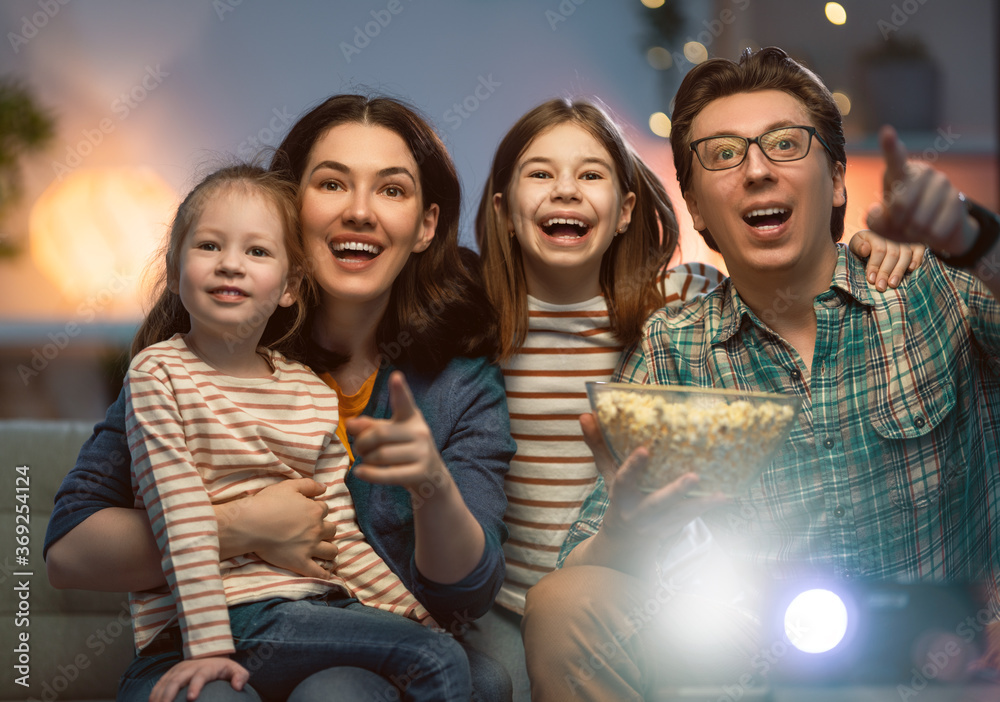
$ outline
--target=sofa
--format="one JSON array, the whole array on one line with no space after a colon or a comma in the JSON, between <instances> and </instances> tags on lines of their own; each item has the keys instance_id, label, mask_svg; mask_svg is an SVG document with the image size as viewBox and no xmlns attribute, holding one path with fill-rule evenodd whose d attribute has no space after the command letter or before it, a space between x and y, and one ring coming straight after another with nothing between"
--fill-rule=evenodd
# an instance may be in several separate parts
<instances>
[{"instance_id":1,"label":"sofa","mask_svg":"<svg viewBox=\"0 0 1000 702\"><path fill-rule=\"evenodd\" d=\"M33 700L68 702L79 700L114 700L119 677L133 657L132 639L127 594L55 589L49 585L42 556L44 537L58 485L74 463L80 447L91 432L94 422L23 420L0 420L0 453L3 463L0 473L0 513L0 621L0 670L0 701ZM27 565L19 565L18 556L27 557Z\"/></svg>"}]
</instances>

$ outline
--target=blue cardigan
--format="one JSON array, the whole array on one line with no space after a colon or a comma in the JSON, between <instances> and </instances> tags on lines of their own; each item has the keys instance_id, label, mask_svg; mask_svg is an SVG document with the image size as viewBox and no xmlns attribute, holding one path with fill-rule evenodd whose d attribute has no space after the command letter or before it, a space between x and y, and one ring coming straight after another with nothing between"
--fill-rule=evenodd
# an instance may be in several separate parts
<instances>
[{"instance_id":1,"label":"blue cardigan","mask_svg":"<svg viewBox=\"0 0 1000 702\"><path fill-rule=\"evenodd\" d=\"M430 427L438 449L466 503L485 533L485 550L479 563L465 579L447 586L424 578L416 568L413 515L409 493L402 487L366 483L350 473L346 482L354 499L358 522L369 543L443 627L460 634L469 622L484 614L490 608L505 576L502 542L508 537L503 518L506 507L504 477L516 448L511 436L502 376L498 368L484 359L454 358L442 371L433 376L403 369L417 404ZM60 486L45 538L44 551L91 515L106 507L134 507L130 470L130 456L125 436L125 398L122 392L82 448L75 465ZM379 419L391 417L387 380L392 366L379 370L365 414Z\"/></svg>"}]
</instances>

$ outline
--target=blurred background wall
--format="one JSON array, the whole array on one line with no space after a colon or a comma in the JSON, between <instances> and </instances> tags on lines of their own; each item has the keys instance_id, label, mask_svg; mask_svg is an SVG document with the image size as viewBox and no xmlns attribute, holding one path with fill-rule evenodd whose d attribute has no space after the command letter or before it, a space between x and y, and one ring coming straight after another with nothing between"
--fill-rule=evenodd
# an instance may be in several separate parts
<instances>
[{"instance_id":1,"label":"blurred background wall","mask_svg":"<svg viewBox=\"0 0 1000 702\"><path fill-rule=\"evenodd\" d=\"M247 157L278 143L297 115L335 92L377 92L407 99L436 124L460 170L466 196L461 241L473 247L472 218L492 153L502 134L524 111L555 95L599 96L627 126L630 138L680 202L668 143L670 100L686 70L706 57L737 57L742 47L781 46L814 69L839 96L849 141L849 234L862 227L864 212L880 193L881 166L874 138L876 126L887 119L900 127L913 155L946 170L967 194L994 208L1000 203L997 159L998 9L996 0L844 0L839 4L811 0L549 0L309 0L275 3L253 0L6 0L0 7L0 278L0 417L100 417L120 387L124 351L141 313L141 268L156 246L178 198L222 158ZM681 206L682 247L678 259L720 262L702 243Z\"/></svg>"}]
</instances>

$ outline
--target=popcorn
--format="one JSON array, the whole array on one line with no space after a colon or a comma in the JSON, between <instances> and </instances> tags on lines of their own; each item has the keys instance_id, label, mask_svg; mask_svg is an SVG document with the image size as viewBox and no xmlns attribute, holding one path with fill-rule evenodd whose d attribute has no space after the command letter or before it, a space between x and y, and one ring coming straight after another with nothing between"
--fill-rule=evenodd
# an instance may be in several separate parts
<instances>
[{"instance_id":1,"label":"popcorn","mask_svg":"<svg viewBox=\"0 0 1000 702\"><path fill-rule=\"evenodd\" d=\"M692 495L720 492L730 495L741 495L748 485L767 465L788 434L799 404L799 399L791 396L752 394L707 392L689 388L674 388L588 383L593 409L607 441L619 460L624 460L636 447L645 446L650 455L646 470L637 480L639 488L650 493L688 472L700 475L699 485Z\"/></svg>"}]
</instances>

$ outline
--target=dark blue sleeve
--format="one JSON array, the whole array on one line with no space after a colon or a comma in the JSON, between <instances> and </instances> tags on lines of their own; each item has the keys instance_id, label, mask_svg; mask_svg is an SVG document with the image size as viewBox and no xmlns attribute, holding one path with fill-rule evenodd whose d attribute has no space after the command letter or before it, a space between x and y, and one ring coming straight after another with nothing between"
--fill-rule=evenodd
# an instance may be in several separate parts
<instances>
[{"instance_id":1,"label":"dark blue sleeve","mask_svg":"<svg viewBox=\"0 0 1000 702\"><path fill-rule=\"evenodd\" d=\"M104 420L95 425L93 433L81 449L74 467L64 479L56 495L54 509L50 519L45 537L43 552L43 558L49 547L93 514L107 507L134 507L134 498L131 483L131 459L125 436L125 398L123 390L116 401L109 408Z\"/></svg>"},{"instance_id":2,"label":"dark blue sleeve","mask_svg":"<svg viewBox=\"0 0 1000 702\"><path fill-rule=\"evenodd\" d=\"M517 446L510 435L509 417L502 375L499 369L484 359L459 359L454 360L449 367L448 382L439 376L433 390L438 402L425 404L424 415L434 432L448 426L448 436L440 438L441 453L469 509L482 527L485 535L485 548L480 562L470 574L457 583L442 584L429 581L420 574L411 555L411 572L416 596L442 625L453 629L480 617L491 607L506 574L502 543L508 538L503 519L507 504L504 489L504 479Z\"/></svg>"}]
</instances>

